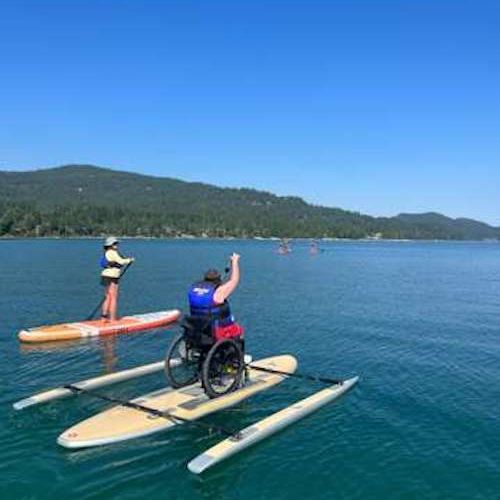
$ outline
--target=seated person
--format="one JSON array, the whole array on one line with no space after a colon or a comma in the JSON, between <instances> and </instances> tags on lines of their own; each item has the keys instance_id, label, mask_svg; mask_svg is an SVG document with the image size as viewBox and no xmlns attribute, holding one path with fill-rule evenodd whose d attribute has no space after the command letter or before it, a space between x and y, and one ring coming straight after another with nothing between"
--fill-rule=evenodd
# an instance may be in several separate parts
<instances>
[{"instance_id":1,"label":"seated person","mask_svg":"<svg viewBox=\"0 0 500 500\"><path fill-rule=\"evenodd\" d=\"M243 339L244 329L235 321L234 317L231 313L229 304L227 299L234 291L237 287L240 279L239 262L240 255L233 253L231 257L231 272L229 280L223 282L220 274L216 269L211 269L206 272L202 281L196 282L191 285L188 295L190 310L190 314L193 319L207 318L213 334L215 342L216 341L228 338L236 338Z\"/></svg>"}]
</instances>

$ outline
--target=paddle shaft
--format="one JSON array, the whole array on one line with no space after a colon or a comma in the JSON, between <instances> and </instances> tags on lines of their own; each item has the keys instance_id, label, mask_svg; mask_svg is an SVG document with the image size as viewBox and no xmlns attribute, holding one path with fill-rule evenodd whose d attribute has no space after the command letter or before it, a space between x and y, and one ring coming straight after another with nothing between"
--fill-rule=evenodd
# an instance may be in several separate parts
<instances>
[{"instance_id":1,"label":"paddle shaft","mask_svg":"<svg viewBox=\"0 0 500 500\"><path fill-rule=\"evenodd\" d=\"M245 365L251 369L264 372L275 374L284 375L288 376L307 380L311 381L320 382L328 384L343 384L344 380L340 379L334 379L323 377L305 374L292 373L266 368L256 366L249 364Z\"/></svg>"},{"instance_id":2,"label":"paddle shaft","mask_svg":"<svg viewBox=\"0 0 500 500\"><path fill-rule=\"evenodd\" d=\"M147 413L154 416L168 419L175 423L180 422L189 424L206 429L219 432L229 437L239 438L239 432L228 429L218 425L212 425L199 421L195 421L178 416L169 412L160 410L127 400L116 398L81 388L75 385L69 384L62 387L76 393L80 393L106 401Z\"/></svg>"},{"instance_id":3,"label":"paddle shaft","mask_svg":"<svg viewBox=\"0 0 500 500\"><path fill-rule=\"evenodd\" d=\"M86 319L88 321L92 320L96 313L102 305L106 299L106 294L104 294L104 296ZM128 264L127 264L123 270L123 271L120 276L120 280L124 275L130 266L131 268L132 262Z\"/></svg>"}]
</instances>

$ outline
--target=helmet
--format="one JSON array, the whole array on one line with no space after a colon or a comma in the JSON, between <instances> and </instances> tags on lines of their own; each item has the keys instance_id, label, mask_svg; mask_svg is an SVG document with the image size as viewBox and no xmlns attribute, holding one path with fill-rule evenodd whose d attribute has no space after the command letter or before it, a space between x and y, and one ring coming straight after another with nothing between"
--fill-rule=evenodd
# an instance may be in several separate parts
<instances>
[{"instance_id":1,"label":"helmet","mask_svg":"<svg viewBox=\"0 0 500 500\"><path fill-rule=\"evenodd\" d=\"M114 245L119 243L119 240L115 237L111 236L105 239L104 246L105 248L110 247Z\"/></svg>"},{"instance_id":2,"label":"helmet","mask_svg":"<svg viewBox=\"0 0 500 500\"><path fill-rule=\"evenodd\" d=\"M221 276L218 270L214 269L210 269L205 272L204 276L204 280L216 283L220 283L222 280Z\"/></svg>"}]
</instances>

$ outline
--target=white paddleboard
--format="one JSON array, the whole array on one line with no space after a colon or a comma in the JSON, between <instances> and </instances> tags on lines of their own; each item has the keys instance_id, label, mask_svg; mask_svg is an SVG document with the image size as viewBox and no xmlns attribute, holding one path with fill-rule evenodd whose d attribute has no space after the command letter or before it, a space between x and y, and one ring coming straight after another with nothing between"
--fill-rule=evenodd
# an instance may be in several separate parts
<instances>
[{"instance_id":1,"label":"white paddleboard","mask_svg":"<svg viewBox=\"0 0 500 500\"><path fill-rule=\"evenodd\" d=\"M80 448L96 446L114 443L152 434L175 426L178 422L167 418L153 415L128 407L118 405L79 423L63 432L58 438L57 443L66 448ZM242 388L227 395L214 399L208 399L199 383L180 389L165 388L131 401L184 419L195 420L209 414L232 406L257 393L276 385L285 379L286 375L273 374L249 369L249 379L247 384ZM291 373L297 369L297 360L291 355L282 355L255 361L251 364L261 367Z\"/></svg>"}]
</instances>

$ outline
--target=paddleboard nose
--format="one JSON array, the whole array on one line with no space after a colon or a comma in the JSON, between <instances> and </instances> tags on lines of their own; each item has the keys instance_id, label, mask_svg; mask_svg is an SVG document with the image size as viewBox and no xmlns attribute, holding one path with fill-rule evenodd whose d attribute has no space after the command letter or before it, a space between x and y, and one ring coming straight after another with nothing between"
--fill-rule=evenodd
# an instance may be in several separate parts
<instances>
[{"instance_id":1,"label":"paddleboard nose","mask_svg":"<svg viewBox=\"0 0 500 500\"><path fill-rule=\"evenodd\" d=\"M76 440L78 436L78 434L73 432L63 432L57 439L57 443L61 446L67 448L77 448L81 447Z\"/></svg>"}]
</instances>

